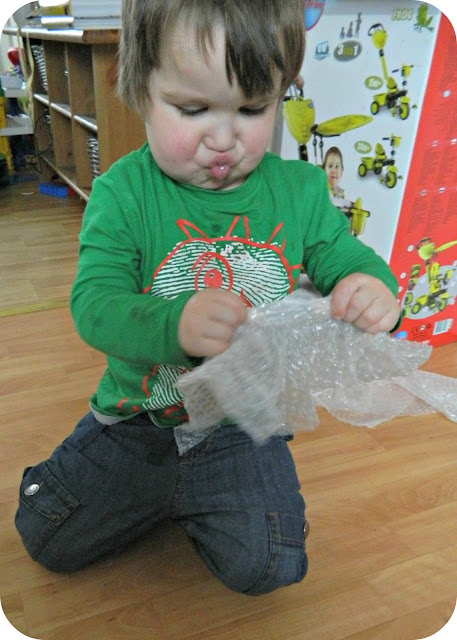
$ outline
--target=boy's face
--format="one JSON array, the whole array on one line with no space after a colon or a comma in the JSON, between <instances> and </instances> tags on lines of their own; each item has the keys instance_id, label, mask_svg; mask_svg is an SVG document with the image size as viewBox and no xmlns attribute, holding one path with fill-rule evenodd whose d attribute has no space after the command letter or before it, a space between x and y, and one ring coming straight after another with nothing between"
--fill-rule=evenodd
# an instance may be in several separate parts
<instances>
[{"instance_id":1,"label":"boy's face","mask_svg":"<svg viewBox=\"0 0 457 640\"><path fill-rule=\"evenodd\" d=\"M333 186L337 185L342 175L343 171L342 165L340 157L336 154L330 153L325 164L325 170L328 178L329 184Z\"/></svg>"},{"instance_id":2,"label":"boy's face","mask_svg":"<svg viewBox=\"0 0 457 640\"><path fill-rule=\"evenodd\" d=\"M222 29L216 27L214 31L214 49L209 48L208 63L199 51L192 31L178 27L164 45L165 49L161 69L152 71L149 84L150 98L145 115L147 138L154 158L163 171L178 182L208 189L230 189L240 185L259 163L267 148L272 134L279 97L279 76L275 95L246 100L234 77L232 86L228 82L225 66L225 41Z\"/></svg>"}]
</instances>

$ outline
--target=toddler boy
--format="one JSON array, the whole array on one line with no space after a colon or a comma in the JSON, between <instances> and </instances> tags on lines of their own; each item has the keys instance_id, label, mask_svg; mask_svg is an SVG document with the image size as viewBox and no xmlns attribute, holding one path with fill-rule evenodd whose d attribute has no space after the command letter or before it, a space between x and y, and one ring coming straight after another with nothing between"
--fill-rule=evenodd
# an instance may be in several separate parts
<instances>
[{"instance_id":1,"label":"toddler boy","mask_svg":"<svg viewBox=\"0 0 457 640\"><path fill-rule=\"evenodd\" d=\"M332 293L332 315L371 333L391 330L398 320L397 285L387 265L371 250L349 234L346 218L330 203L325 172L303 161L285 161L267 151L281 98L300 72L304 49L303 0L123 0L118 93L145 118L147 143L116 163L94 183L81 230L79 266L70 304L77 330L86 342L107 355L107 368L90 402L90 411L48 460L24 471L16 523L30 556L53 571L74 571L123 546L152 529L159 520L169 517L180 523L196 545L208 568L230 588L253 596L302 580L307 570L304 503L286 438L275 436L260 447L228 420L185 454L178 455L173 428L186 420L186 411L174 383L183 372L226 350L237 327L245 320L247 307L283 298L296 287L302 266L323 296Z\"/></svg>"}]
</instances>

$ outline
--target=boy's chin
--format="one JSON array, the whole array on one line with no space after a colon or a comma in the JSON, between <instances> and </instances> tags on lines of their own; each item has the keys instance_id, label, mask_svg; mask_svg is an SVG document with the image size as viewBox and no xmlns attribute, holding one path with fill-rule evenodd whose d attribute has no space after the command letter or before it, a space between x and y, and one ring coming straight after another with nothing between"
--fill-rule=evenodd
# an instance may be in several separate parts
<instances>
[{"instance_id":1,"label":"boy's chin","mask_svg":"<svg viewBox=\"0 0 457 640\"><path fill-rule=\"evenodd\" d=\"M229 173L226 177L219 179L209 175L204 176L201 180L195 179L190 179L187 184L209 190L220 191L233 189L243 184L247 177L246 175L241 176L236 173Z\"/></svg>"},{"instance_id":2,"label":"boy's chin","mask_svg":"<svg viewBox=\"0 0 457 640\"><path fill-rule=\"evenodd\" d=\"M232 178L228 177L223 180L217 180L213 178L208 182L213 183L209 186L203 188L211 189L217 191L223 191L233 189L241 185L245 181L246 177L240 177Z\"/></svg>"}]
</instances>

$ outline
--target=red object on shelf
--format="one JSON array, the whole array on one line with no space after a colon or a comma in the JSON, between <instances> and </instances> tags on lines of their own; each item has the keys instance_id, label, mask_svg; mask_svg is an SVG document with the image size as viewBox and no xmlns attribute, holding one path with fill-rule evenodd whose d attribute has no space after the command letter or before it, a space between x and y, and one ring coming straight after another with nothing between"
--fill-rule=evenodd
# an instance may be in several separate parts
<instances>
[{"instance_id":1,"label":"red object on shelf","mask_svg":"<svg viewBox=\"0 0 457 640\"><path fill-rule=\"evenodd\" d=\"M19 52L19 51L18 47L11 47L10 49L9 47L7 54L8 58L12 64L16 66L20 65Z\"/></svg>"}]
</instances>

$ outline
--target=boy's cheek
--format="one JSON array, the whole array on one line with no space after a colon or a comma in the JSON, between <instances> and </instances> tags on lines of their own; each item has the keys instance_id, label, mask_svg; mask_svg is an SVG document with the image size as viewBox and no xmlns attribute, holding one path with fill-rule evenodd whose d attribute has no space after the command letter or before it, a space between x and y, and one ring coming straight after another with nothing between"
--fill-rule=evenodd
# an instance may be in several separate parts
<instances>
[{"instance_id":1,"label":"boy's cheek","mask_svg":"<svg viewBox=\"0 0 457 640\"><path fill-rule=\"evenodd\" d=\"M169 135L165 136L164 147L164 151L172 158L178 160L184 160L194 155L194 148L195 146L191 138L183 132L175 128L175 130L170 131Z\"/></svg>"},{"instance_id":2,"label":"boy's cheek","mask_svg":"<svg viewBox=\"0 0 457 640\"><path fill-rule=\"evenodd\" d=\"M257 126L253 125L251 129L249 130L248 135L245 139L244 149L247 154L253 156L261 156L268 147L270 143L273 133L274 123L271 123L271 126Z\"/></svg>"},{"instance_id":3,"label":"boy's cheek","mask_svg":"<svg viewBox=\"0 0 457 640\"><path fill-rule=\"evenodd\" d=\"M167 117L159 122L150 122L147 127L147 137L151 147L154 150L170 160L182 160L192 156L195 149L194 137L190 135L188 130L181 127L173 118Z\"/></svg>"}]
</instances>

